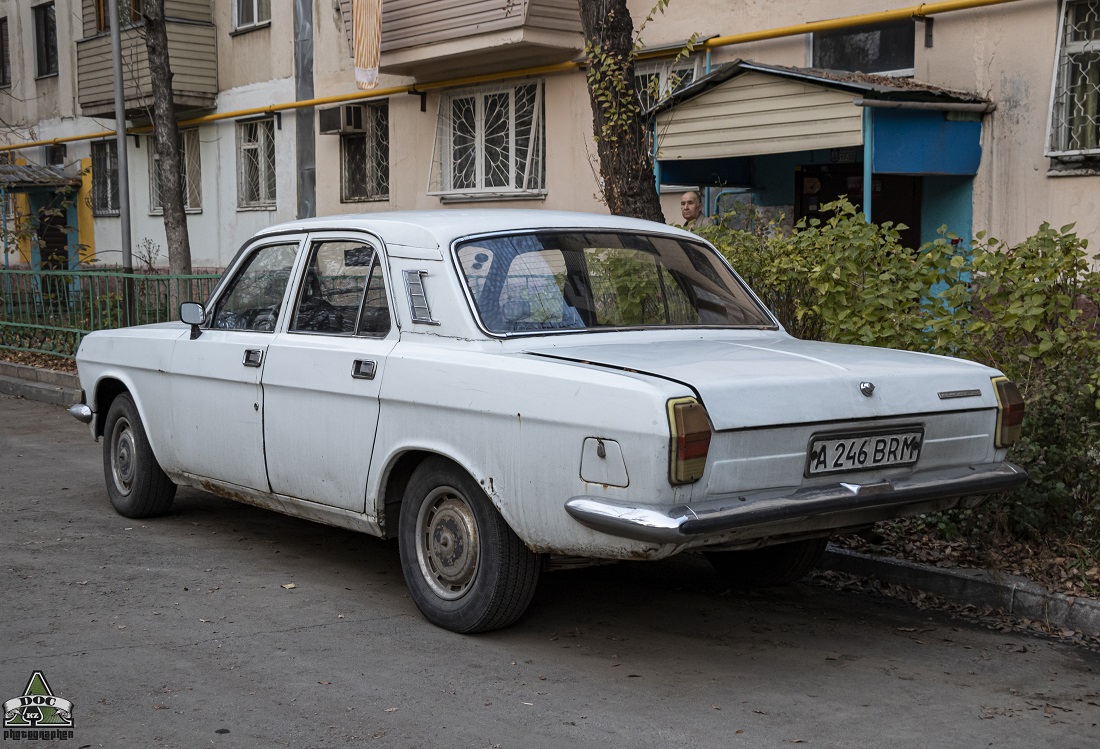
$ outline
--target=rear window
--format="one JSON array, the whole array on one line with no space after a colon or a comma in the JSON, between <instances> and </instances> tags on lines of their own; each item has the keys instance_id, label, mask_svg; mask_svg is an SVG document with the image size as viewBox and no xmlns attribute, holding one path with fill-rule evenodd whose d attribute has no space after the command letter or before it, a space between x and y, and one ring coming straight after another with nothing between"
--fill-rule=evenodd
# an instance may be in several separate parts
<instances>
[{"instance_id":1,"label":"rear window","mask_svg":"<svg viewBox=\"0 0 1100 749\"><path fill-rule=\"evenodd\" d=\"M483 325L493 333L521 333L543 331L572 331L620 328L716 327L775 328L773 321L721 259L707 246L671 237L628 233L544 232L476 239L459 244L456 249L459 265Z\"/></svg>"}]
</instances>

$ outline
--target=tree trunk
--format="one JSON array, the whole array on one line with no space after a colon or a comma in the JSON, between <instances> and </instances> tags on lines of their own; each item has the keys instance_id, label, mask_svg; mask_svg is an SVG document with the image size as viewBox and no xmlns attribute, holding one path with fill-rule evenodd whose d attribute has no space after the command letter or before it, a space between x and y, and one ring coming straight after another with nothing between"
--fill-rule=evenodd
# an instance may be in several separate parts
<instances>
[{"instance_id":1,"label":"tree trunk","mask_svg":"<svg viewBox=\"0 0 1100 749\"><path fill-rule=\"evenodd\" d=\"M170 65L164 7L164 0L143 0L141 8L144 16L152 95L155 144L158 161L157 175L168 248L170 274L183 275L192 273L191 256L185 206L183 172L179 134L172 91L172 73Z\"/></svg>"},{"instance_id":2,"label":"tree trunk","mask_svg":"<svg viewBox=\"0 0 1100 749\"><path fill-rule=\"evenodd\" d=\"M611 213L663 222L664 218L655 182L652 143L648 123L640 106L634 74L634 31L626 0L583 0L580 4L582 24L586 45L587 79L593 114L593 127L599 158L603 198Z\"/></svg>"}]
</instances>

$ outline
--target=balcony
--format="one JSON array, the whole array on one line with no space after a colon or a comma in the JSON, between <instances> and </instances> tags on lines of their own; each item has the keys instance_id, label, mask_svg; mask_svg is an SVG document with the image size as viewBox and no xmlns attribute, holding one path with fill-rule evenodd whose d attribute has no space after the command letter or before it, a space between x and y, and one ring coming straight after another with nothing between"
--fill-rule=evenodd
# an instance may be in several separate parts
<instances>
[{"instance_id":1,"label":"balcony","mask_svg":"<svg viewBox=\"0 0 1100 749\"><path fill-rule=\"evenodd\" d=\"M573 59L584 49L578 0L423 0L383 0L380 71L386 73L413 76L423 81L451 78L561 62Z\"/></svg>"},{"instance_id":2,"label":"balcony","mask_svg":"<svg viewBox=\"0 0 1100 749\"><path fill-rule=\"evenodd\" d=\"M173 97L178 111L209 109L215 106L218 89L216 43L216 30L212 23L181 22L169 19L166 23L171 61ZM110 34L105 31L77 41L78 101L85 116L114 117L114 86ZM123 28L121 34L121 41L125 107L128 117L145 115L151 106L152 94L146 45L136 28Z\"/></svg>"}]
</instances>

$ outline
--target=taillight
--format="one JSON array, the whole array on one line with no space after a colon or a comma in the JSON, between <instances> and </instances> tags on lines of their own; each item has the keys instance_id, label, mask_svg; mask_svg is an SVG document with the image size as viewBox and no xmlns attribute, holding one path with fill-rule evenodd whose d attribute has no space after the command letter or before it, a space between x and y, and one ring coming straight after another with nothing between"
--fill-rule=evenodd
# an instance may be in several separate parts
<instances>
[{"instance_id":1,"label":"taillight","mask_svg":"<svg viewBox=\"0 0 1100 749\"><path fill-rule=\"evenodd\" d=\"M670 399L667 404L670 430L670 464L669 479L672 484L684 484L696 482L703 475L712 435L709 419L705 409L694 397Z\"/></svg>"},{"instance_id":2,"label":"taillight","mask_svg":"<svg viewBox=\"0 0 1100 749\"><path fill-rule=\"evenodd\" d=\"M1001 448L1008 447L1015 443L1020 437L1024 414L1024 401L1016 384L1012 381L1004 377L997 377L992 379L998 403L997 427L995 441L996 447Z\"/></svg>"}]
</instances>

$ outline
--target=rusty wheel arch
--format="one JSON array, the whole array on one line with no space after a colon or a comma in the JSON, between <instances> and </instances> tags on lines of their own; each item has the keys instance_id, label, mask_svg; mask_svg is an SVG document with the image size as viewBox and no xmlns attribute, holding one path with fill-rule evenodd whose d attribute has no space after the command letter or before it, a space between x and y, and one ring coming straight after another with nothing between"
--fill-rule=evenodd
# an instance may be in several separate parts
<instances>
[{"instance_id":1,"label":"rusty wheel arch","mask_svg":"<svg viewBox=\"0 0 1100 749\"><path fill-rule=\"evenodd\" d=\"M420 464L431 458L443 458L465 473L473 478L468 469L447 455L433 451L412 449L400 454L391 464L383 480L383 488L382 492L383 506L379 519L383 538L392 539L397 537L399 523L400 509L410 478Z\"/></svg>"}]
</instances>

